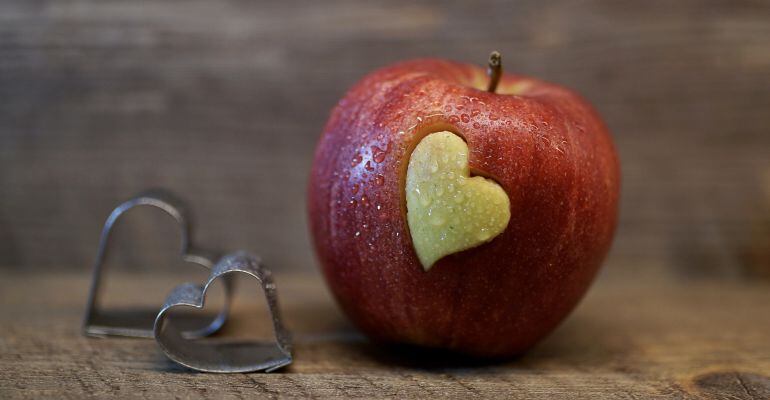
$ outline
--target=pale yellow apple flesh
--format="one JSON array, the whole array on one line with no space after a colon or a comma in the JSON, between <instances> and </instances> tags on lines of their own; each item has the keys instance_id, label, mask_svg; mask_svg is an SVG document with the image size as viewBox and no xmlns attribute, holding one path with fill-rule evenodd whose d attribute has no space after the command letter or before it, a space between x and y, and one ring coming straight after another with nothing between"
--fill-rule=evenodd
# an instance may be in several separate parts
<instances>
[{"instance_id":1,"label":"pale yellow apple flesh","mask_svg":"<svg viewBox=\"0 0 770 400\"><path fill-rule=\"evenodd\" d=\"M504 190L495 181L479 176L470 177L468 162L468 146L462 138L448 130L430 134L422 139L411 154L406 177L407 218L413 244L419 259L426 272L442 257L486 243L504 231L510 219L510 201Z\"/></svg>"}]
</instances>

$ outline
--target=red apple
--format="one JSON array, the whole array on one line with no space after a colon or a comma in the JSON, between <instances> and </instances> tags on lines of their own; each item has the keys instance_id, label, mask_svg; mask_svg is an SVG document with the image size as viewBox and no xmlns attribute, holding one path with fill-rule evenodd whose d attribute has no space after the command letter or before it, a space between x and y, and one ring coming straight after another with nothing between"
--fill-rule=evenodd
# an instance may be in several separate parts
<instances>
[{"instance_id":1,"label":"red apple","mask_svg":"<svg viewBox=\"0 0 770 400\"><path fill-rule=\"evenodd\" d=\"M344 311L362 331L376 340L444 348L479 356L509 356L530 348L563 320L586 292L610 246L617 219L619 184L619 161L606 126L593 108L580 95L560 86L520 75L487 75L482 67L435 59L407 61L373 72L353 87L333 110L315 152L308 193L311 234L327 283ZM421 191L430 190L430 198L421 204ZM463 171L479 178L459 177ZM466 181L479 186L469 190ZM457 195L460 185L467 191Z\"/></svg>"}]
</instances>

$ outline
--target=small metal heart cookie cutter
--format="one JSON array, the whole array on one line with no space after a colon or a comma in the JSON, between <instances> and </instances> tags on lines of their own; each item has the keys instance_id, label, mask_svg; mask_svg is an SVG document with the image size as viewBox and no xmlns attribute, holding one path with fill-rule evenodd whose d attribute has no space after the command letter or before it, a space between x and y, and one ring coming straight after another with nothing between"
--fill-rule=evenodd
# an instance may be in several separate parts
<instances>
[{"instance_id":1,"label":"small metal heart cookie cutter","mask_svg":"<svg viewBox=\"0 0 770 400\"><path fill-rule=\"evenodd\" d=\"M237 373L262 371L271 372L292 363L290 333L283 327L278 306L276 289L270 270L262 264L259 258L241 251L228 254L213 262L213 253L201 251L193 246L191 239L191 219L183 202L167 191L153 190L138 195L116 207L107 219L101 234L83 326L83 334L94 337L117 336L144 338L154 338L163 352L173 361L192 369L204 372ZM164 211L172 217L182 230L182 259L211 270L208 280L204 285L185 283L173 288L158 312L143 310L133 310L129 314L102 309L99 302L103 268L110 241L110 234L114 225L125 212L137 206L151 206ZM204 338L217 332L228 319L233 289L231 278L237 274L243 274L257 281L266 298L275 337L275 342L247 341L234 342ZM220 276L224 284L225 302L215 317L200 315L169 315L171 309L189 307L200 309L204 307L206 291Z\"/></svg>"},{"instance_id":2,"label":"small metal heart cookie cutter","mask_svg":"<svg viewBox=\"0 0 770 400\"><path fill-rule=\"evenodd\" d=\"M292 362L290 338L281 321L277 303L276 289L270 270L260 263L259 259L244 252L237 252L225 256L215 264L205 285L181 284L172 290L158 314L154 324L154 338L168 357L180 364L199 371L226 373L260 371L271 372ZM203 341L186 338L180 329L173 324L168 311L176 307L193 307L199 309L203 308L207 289L220 277L224 279L235 273L247 274L259 282L265 295L272 319L276 342L272 343L252 342L233 342Z\"/></svg>"}]
</instances>

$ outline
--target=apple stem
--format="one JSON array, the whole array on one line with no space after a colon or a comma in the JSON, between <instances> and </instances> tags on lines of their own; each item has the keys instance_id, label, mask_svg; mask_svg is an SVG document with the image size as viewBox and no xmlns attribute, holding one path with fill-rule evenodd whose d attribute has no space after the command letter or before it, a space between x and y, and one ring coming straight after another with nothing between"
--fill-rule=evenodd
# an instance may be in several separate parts
<instances>
[{"instance_id":1,"label":"apple stem","mask_svg":"<svg viewBox=\"0 0 770 400\"><path fill-rule=\"evenodd\" d=\"M497 51L492 51L489 57L488 65L487 74L490 78L487 90L489 92L494 93L497 87L499 82L502 75L502 67L501 54Z\"/></svg>"}]
</instances>

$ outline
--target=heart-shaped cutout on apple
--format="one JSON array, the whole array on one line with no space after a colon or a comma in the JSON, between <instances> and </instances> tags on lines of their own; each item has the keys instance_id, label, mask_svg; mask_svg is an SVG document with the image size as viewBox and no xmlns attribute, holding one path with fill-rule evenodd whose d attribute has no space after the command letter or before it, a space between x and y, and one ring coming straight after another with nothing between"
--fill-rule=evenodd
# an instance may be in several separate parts
<instances>
[{"instance_id":1,"label":"heart-shaped cutout on apple","mask_svg":"<svg viewBox=\"0 0 770 400\"><path fill-rule=\"evenodd\" d=\"M425 270L429 270L437 260L447 255L471 248L492 240L504 230L510 218L510 203L507 195L497 182L481 176L471 177L468 162L468 146L464 140L449 130L430 134L423 138L411 154L406 177L406 198L408 223L415 250Z\"/></svg>"}]
</instances>

